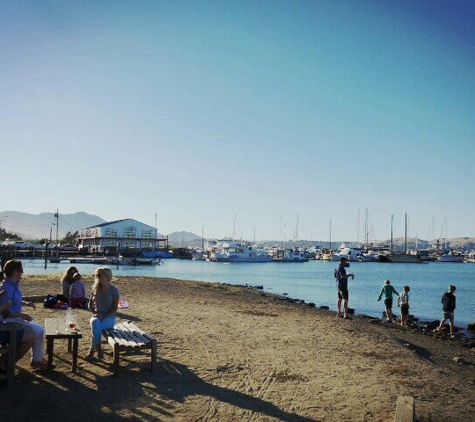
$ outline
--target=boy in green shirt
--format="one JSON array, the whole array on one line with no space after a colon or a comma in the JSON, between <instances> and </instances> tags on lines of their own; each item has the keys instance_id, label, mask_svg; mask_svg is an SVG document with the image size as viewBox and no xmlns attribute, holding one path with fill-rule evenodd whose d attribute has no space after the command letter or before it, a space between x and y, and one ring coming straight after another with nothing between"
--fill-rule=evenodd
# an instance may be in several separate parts
<instances>
[{"instance_id":1,"label":"boy in green shirt","mask_svg":"<svg viewBox=\"0 0 475 422\"><path fill-rule=\"evenodd\" d=\"M388 320L388 322L392 322L393 320L392 306L393 304L393 299L392 297L394 293L397 296L399 296L398 292L394 289L394 287L390 284L390 280L386 280L384 286L383 286L378 298L379 302L384 294L385 299L384 301L386 309L386 313Z\"/></svg>"}]
</instances>

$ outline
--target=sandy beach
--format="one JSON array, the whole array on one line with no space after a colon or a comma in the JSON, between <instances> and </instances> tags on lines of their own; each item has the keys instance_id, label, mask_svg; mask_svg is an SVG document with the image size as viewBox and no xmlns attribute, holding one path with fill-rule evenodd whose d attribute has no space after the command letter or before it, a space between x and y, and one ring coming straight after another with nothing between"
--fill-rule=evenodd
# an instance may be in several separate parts
<instances>
[{"instance_id":1,"label":"sandy beach","mask_svg":"<svg viewBox=\"0 0 475 422\"><path fill-rule=\"evenodd\" d=\"M89 311L75 311L83 335L79 348L78 374L71 373L66 341L55 342L55 370L51 373L29 370L29 354L19 362L16 382L12 389L0 386L2 411L10 420L27 421L234 421L393 421L398 395L414 396L417 421L469 421L474 419L475 356L471 342L397 326L361 316L346 320L335 318L335 312L318 309L246 287L156 278L122 277L113 280L131 307L119 311L119 320L131 320L159 341L159 362L156 374L149 373L149 355L131 354L122 359L119 377L111 373L112 356L110 347L105 345L105 360L90 363L84 360L90 342ZM41 296L59 291L59 274L55 276L25 275L21 285L24 296L36 298L37 310L25 309L38 321L64 315L65 311L42 308ZM89 290L93 276L84 276Z\"/></svg>"}]
</instances>

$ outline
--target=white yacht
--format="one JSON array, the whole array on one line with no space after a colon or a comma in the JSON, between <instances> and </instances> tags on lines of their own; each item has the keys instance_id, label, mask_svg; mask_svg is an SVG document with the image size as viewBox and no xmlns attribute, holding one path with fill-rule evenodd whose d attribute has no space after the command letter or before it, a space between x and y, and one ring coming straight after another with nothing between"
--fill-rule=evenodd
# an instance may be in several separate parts
<instances>
[{"instance_id":1,"label":"white yacht","mask_svg":"<svg viewBox=\"0 0 475 422\"><path fill-rule=\"evenodd\" d=\"M210 253L209 261L222 262L272 262L272 258L268 255L264 249L258 247L247 245L242 245L234 243L223 243L222 248Z\"/></svg>"},{"instance_id":2,"label":"white yacht","mask_svg":"<svg viewBox=\"0 0 475 422\"><path fill-rule=\"evenodd\" d=\"M349 261L359 261L362 253L363 253L363 248L357 247L348 247L345 245L341 245L343 246L340 246L339 250L332 255L332 260L334 261L338 261L342 258L346 258L348 262Z\"/></svg>"}]
</instances>

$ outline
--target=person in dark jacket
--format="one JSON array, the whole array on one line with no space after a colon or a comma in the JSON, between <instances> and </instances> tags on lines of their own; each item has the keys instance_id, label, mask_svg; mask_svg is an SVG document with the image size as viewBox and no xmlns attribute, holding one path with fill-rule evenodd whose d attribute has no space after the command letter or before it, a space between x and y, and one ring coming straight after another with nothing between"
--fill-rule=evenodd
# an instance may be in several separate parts
<instances>
[{"instance_id":1,"label":"person in dark jacket","mask_svg":"<svg viewBox=\"0 0 475 422\"><path fill-rule=\"evenodd\" d=\"M455 336L454 329L454 311L456 307L456 296L453 294L456 290L456 286L451 284L449 287L448 292L444 293L441 300L443 307L443 317L437 330L435 331L440 332L445 324L448 319L450 322L450 334L453 338Z\"/></svg>"}]
</instances>

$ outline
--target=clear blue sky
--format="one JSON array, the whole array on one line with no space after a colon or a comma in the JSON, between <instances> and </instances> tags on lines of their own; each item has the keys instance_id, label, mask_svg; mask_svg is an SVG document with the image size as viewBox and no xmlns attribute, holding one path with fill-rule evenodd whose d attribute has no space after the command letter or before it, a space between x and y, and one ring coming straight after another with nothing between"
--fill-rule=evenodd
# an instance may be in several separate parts
<instances>
[{"instance_id":1,"label":"clear blue sky","mask_svg":"<svg viewBox=\"0 0 475 422\"><path fill-rule=\"evenodd\" d=\"M475 1L387 1L383 0L235 1L82 1L0 0L0 93L1 193L0 210L72 213L82 210L109 220L132 218L154 226L156 214L160 233L184 230L208 237L236 236L251 239L293 239L298 220L298 238L328 240L331 222L333 240L362 240L366 209L369 217L370 240L389 239L391 215L394 215L394 236L404 235L404 212L409 217L408 235L423 238L445 236L444 220L447 215L447 237L474 236L475 122Z\"/></svg>"}]
</instances>

